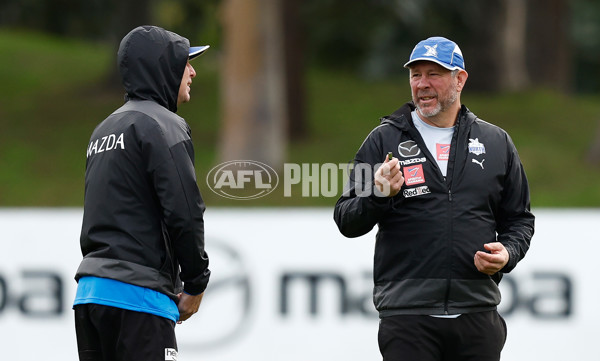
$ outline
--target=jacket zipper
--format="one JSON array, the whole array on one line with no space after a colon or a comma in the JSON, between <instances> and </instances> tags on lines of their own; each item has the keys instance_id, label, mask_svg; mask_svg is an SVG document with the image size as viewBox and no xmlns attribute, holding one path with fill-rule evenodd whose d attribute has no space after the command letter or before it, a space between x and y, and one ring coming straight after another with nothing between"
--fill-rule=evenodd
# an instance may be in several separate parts
<instances>
[{"instance_id":1,"label":"jacket zipper","mask_svg":"<svg viewBox=\"0 0 600 361\"><path fill-rule=\"evenodd\" d=\"M451 284L451 278L450 271L451 273L452 255L452 251L451 253L452 247L452 218L453 220L452 211L452 200L453 202L452 193L450 187L448 189L449 213L449 220L450 224L449 227L449 238L448 236L450 248L448 253L449 257L449 263L448 261L449 270L446 282L446 290L444 304L444 314L449 315L449 300Z\"/></svg>"},{"instance_id":2,"label":"jacket zipper","mask_svg":"<svg viewBox=\"0 0 600 361\"><path fill-rule=\"evenodd\" d=\"M448 191L448 215L449 219L448 240L448 273L446 281L446 291L444 303L444 312L447 316L449 313L449 300L451 287L453 256L453 246L452 242L453 236L453 208L452 181L454 177L455 164L458 152L456 148L459 143L459 132L461 131L460 120L461 122L460 115L456 122L456 126L451 143L452 163L448 162L448 166L453 167L447 169L447 175L445 179Z\"/></svg>"}]
</instances>

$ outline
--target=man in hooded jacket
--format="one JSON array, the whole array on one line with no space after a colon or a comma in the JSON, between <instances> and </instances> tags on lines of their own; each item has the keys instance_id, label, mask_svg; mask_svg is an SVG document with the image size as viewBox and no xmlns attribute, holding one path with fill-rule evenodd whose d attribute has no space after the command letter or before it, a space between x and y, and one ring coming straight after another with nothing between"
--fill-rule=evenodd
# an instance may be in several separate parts
<instances>
[{"instance_id":1,"label":"man in hooded jacket","mask_svg":"<svg viewBox=\"0 0 600 361\"><path fill-rule=\"evenodd\" d=\"M93 132L87 150L84 212L80 242L83 259L75 275L78 285L74 306L77 338L80 360L177 360L177 348L174 327L197 312L209 279L208 257L204 249L204 203L196 183L193 147L189 125L176 114L178 105L190 101L190 87L196 74L189 61L204 52L209 46L190 47L188 39L155 26L136 27L122 39L118 52L118 66L126 93L126 103L101 122Z\"/></svg>"},{"instance_id":2,"label":"man in hooded jacket","mask_svg":"<svg viewBox=\"0 0 600 361\"><path fill-rule=\"evenodd\" d=\"M462 53L456 43L443 37L433 37L417 43L406 65L413 99L387 117L367 136L356 155L357 165L351 175L351 184L335 205L334 218L342 234L348 237L359 237L378 225L374 259L374 302L380 317L378 341L384 361L433 361L456 360L498 361L506 338L506 325L496 310L500 300L499 283L503 274L513 270L529 249L534 230L534 217L530 210L528 182L516 149L509 135L502 129L480 119L461 103L460 95L468 77ZM366 169L377 169L369 177L361 173Z\"/></svg>"}]
</instances>

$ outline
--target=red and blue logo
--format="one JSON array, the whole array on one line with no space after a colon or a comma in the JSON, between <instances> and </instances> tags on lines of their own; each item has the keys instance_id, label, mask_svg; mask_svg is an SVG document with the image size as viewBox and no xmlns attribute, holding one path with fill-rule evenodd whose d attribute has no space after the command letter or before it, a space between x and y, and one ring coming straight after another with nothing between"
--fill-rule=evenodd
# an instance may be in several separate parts
<instances>
[{"instance_id":1,"label":"red and blue logo","mask_svg":"<svg viewBox=\"0 0 600 361\"><path fill-rule=\"evenodd\" d=\"M443 161L447 161L449 158L450 148L450 144L442 144L436 143L436 150L437 160Z\"/></svg>"},{"instance_id":2,"label":"red and blue logo","mask_svg":"<svg viewBox=\"0 0 600 361\"><path fill-rule=\"evenodd\" d=\"M405 184L408 186L418 184L425 183L425 179L422 164L406 167L403 168L403 173L405 180Z\"/></svg>"}]
</instances>

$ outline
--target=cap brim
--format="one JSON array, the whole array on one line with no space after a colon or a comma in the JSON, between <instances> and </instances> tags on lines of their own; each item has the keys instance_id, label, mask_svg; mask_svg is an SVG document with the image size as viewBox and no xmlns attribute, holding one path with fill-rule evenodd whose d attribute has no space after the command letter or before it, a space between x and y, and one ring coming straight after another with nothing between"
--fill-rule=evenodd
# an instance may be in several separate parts
<instances>
[{"instance_id":1,"label":"cap brim","mask_svg":"<svg viewBox=\"0 0 600 361\"><path fill-rule=\"evenodd\" d=\"M207 45L206 45L204 46L190 47L189 52L189 60L191 60L197 57L202 54L211 46Z\"/></svg>"},{"instance_id":2,"label":"cap brim","mask_svg":"<svg viewBox=\"0 0 600 361\"><path fill-rule=\"evenodd\" d=\"M458 69L465 70L458 66L449 66L449 65L435 59L427 57L423 57L421 58L416 58L411 60L404 65L404 68L408 68L409 65L415 62L420 61L428 61L436 63L445 68L449 70L456 70Z\"/></svg>"}]
</instances>

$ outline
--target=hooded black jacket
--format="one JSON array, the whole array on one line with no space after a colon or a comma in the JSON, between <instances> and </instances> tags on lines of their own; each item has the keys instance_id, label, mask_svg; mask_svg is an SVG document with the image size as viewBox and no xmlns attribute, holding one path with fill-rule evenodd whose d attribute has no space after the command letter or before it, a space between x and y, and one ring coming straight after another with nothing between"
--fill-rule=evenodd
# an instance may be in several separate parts
<instances>
[{"instance_id":1,"label":"hooded black jacket","mask_svg":"<svg viewBox=\"0 0 600 361\"><path fill-rule=\"evenodd\" d=\"M352 172L347 192L342 195L335 206L334 218L342 234L348 237L356 237L365 234L378 224L374 261L374 303L381 317L402 314L452 314L494 310L501 299L498 287L502 274L511 271L527 252L534 229L534 217L530 212L528 183L516 150L508 134L500 128L479 119L465 107L461 107L452 141L446 178L441 172L414 125L410 114L414 107L412 103L408 103L389 116L382 118L381 124L369 134L356 155L356 164L368 164L374 172L390 150L399 159L405 182L400 193L392 198L378 197L373 193L373 183L355 182L360 179ZM486 243L500 241L509 253L509 262L499 273L489 276L478 271L474 264L474 255ZM360 196L360 190L367 190L370 195ZM412 174L418 174L410 183L406 181Z\"/></svg>"},{"instance_id":2,"label":"hooded black jacket","mask_svg":"<svg viewBox=\"0 0 600 361\"><path fill-rule=\"evenodd\" d=\"M97 126L92 135L87 151L84 212L80 243L84 258L76 273L76 280L84 276L93 276L109 278L159 291L175 300L183 285L186 292L195 295L204 291L209 280L208 257L204 250L204 231L203 214L205 207L197 186L194 167L194 154L190 128L183 118L176 115L179 88L188 59L189 41L178 35L157 27L145 26L134 29L122 40L118 54L118 65L127 94L126 103Z\"/></svg>"}]
</instances>

